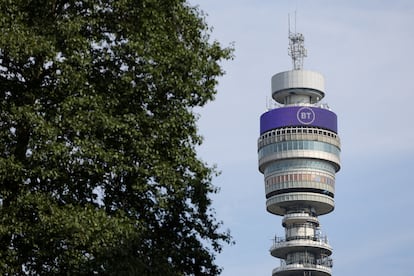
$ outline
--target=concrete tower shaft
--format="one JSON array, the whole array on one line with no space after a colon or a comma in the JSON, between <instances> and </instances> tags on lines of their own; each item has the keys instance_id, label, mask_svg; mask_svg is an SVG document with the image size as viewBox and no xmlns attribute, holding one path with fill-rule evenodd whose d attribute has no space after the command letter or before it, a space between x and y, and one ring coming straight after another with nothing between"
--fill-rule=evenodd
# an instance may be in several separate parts
<instances>
[{"instance_id":1,"label":"concrete tower shaft","mask_svg":"<svg viewBox=\"0 0 414 276\"><path fill-rule=\"evenodd\" d=\"M260 136L258 140L258 159L259 171L264 174L266 202L266 210L275 215L283 216L282 226L286 229L284 237L275 237L274 242L270 250L271 255L281 260L281 265L273 271L273 276L301 276L305 275L322 276L331 276L332 258L331 260L332 249L329 245L327 237L322 234L318 216L332 212L334 208L335 180L335 175L340 169L340 141L337 128L337 115L318 103L325 95L324 79L322 75L316 72L294 68L294 70L278 73L272 77L272 98L282 106L265 112L260 119Z\"/></svg>"}]
</instances>

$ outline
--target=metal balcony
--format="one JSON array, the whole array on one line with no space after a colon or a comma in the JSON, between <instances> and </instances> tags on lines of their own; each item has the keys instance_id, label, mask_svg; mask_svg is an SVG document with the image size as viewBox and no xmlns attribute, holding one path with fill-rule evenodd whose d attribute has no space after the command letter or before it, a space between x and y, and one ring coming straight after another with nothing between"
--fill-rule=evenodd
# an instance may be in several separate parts
<instances>
[{"instance_id":1,"label":"metal balcony","mask_svg":"<svg viewBox=\"0 0 414 276\"><path fill-rule=\"evenodd\" d=\"M282 259L285 259L287 254L291 252L298 251L306 251L311 252L318 255L323 255L330 256L332 253L332 249L329 244L326 236L321 237L313 236L294 236L287 239L278 237L275 238L274 243L270 249L270 252L272 256Z\"/></svg>"},{"instance_id":2,"label":"metal balcony","mask_svg":"<svg viewBox=\"0 0 414 276\"><path fill-rule=\"evenodd\" d=\"M283 265L272 270L272 276L284 276L305 275L302 273L307 272L311 272L311 276L331 276L332 272L332 271L331 267L326 266L322 265L307 263L297 263L293 264L289 264Z\"/></svg>"}]
</instances>

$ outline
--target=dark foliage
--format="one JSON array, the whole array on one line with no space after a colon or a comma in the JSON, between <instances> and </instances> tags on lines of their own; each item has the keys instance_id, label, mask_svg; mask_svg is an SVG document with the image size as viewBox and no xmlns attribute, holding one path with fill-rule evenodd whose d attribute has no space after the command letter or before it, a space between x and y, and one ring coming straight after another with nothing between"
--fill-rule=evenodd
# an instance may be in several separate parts
<instances>
[{"instance_id":1,"label":"dark foliage","mask_svg":"<svg viewBox=\"0 0 414 276\"><path fill-rule=\"evenodd\" d=\"M214 217L209 196L217 191L210 181L216 172L197 157L195 147L201 143L196 124L197 117L192 108L202 106L214 98L217 78L223 74L219 61L231 57L231 50L209 40L207 27L199 10L180 0L98 0L76 1L42 0L0 0L0 196L2 205L0 209L0 274L5 275L66 275L216 275L221 271L214 262L215 254L221 251L223 243L231 242L229 234L220 230L220 223Z\"/></svg>"}]
</instances>

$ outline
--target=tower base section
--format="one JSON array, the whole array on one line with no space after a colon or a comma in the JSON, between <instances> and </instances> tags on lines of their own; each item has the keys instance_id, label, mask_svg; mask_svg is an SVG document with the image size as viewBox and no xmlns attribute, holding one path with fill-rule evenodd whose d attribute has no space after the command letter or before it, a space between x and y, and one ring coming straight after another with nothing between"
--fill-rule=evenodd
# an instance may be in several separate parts
<instances>
[{"instance_id":1,"label":"tower base section","mask_svg":"<svg viewBox=\"0 0 414 276\"><path fill-rule=\"evenodd\" d=\"M323 265L308 264L304 263L306 264L297 264L283 265L279 267L274 269L272 273L272 276L302 276L306 275L319 276L331 276L332 270L330 267L322 266Z\"/></svg>"}]
</instances>

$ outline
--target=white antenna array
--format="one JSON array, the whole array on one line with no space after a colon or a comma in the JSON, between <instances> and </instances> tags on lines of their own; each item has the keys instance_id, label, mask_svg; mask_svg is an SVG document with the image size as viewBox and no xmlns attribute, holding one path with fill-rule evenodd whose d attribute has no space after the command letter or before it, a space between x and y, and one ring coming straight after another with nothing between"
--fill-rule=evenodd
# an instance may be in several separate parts
<instances>
[{"instance_id":1,"label":"white antenna array","mask_svg":"<svg viewBox=\"0 0 414 276\"><path fill-rule=\"evenodd\" d=\"M290 24L290 13L288 16L288 23L289 31L288 29L289 34L288 39L289 37L289 43L288 54L292 57L293 67L294 70L299 70L303 69L303 59L307 56L307 52L304 46L304 38L303 34L299 33L296 32L296 11L295 13L295 17L294 32L291 31Z\"/></svg>"}]
</instances>

